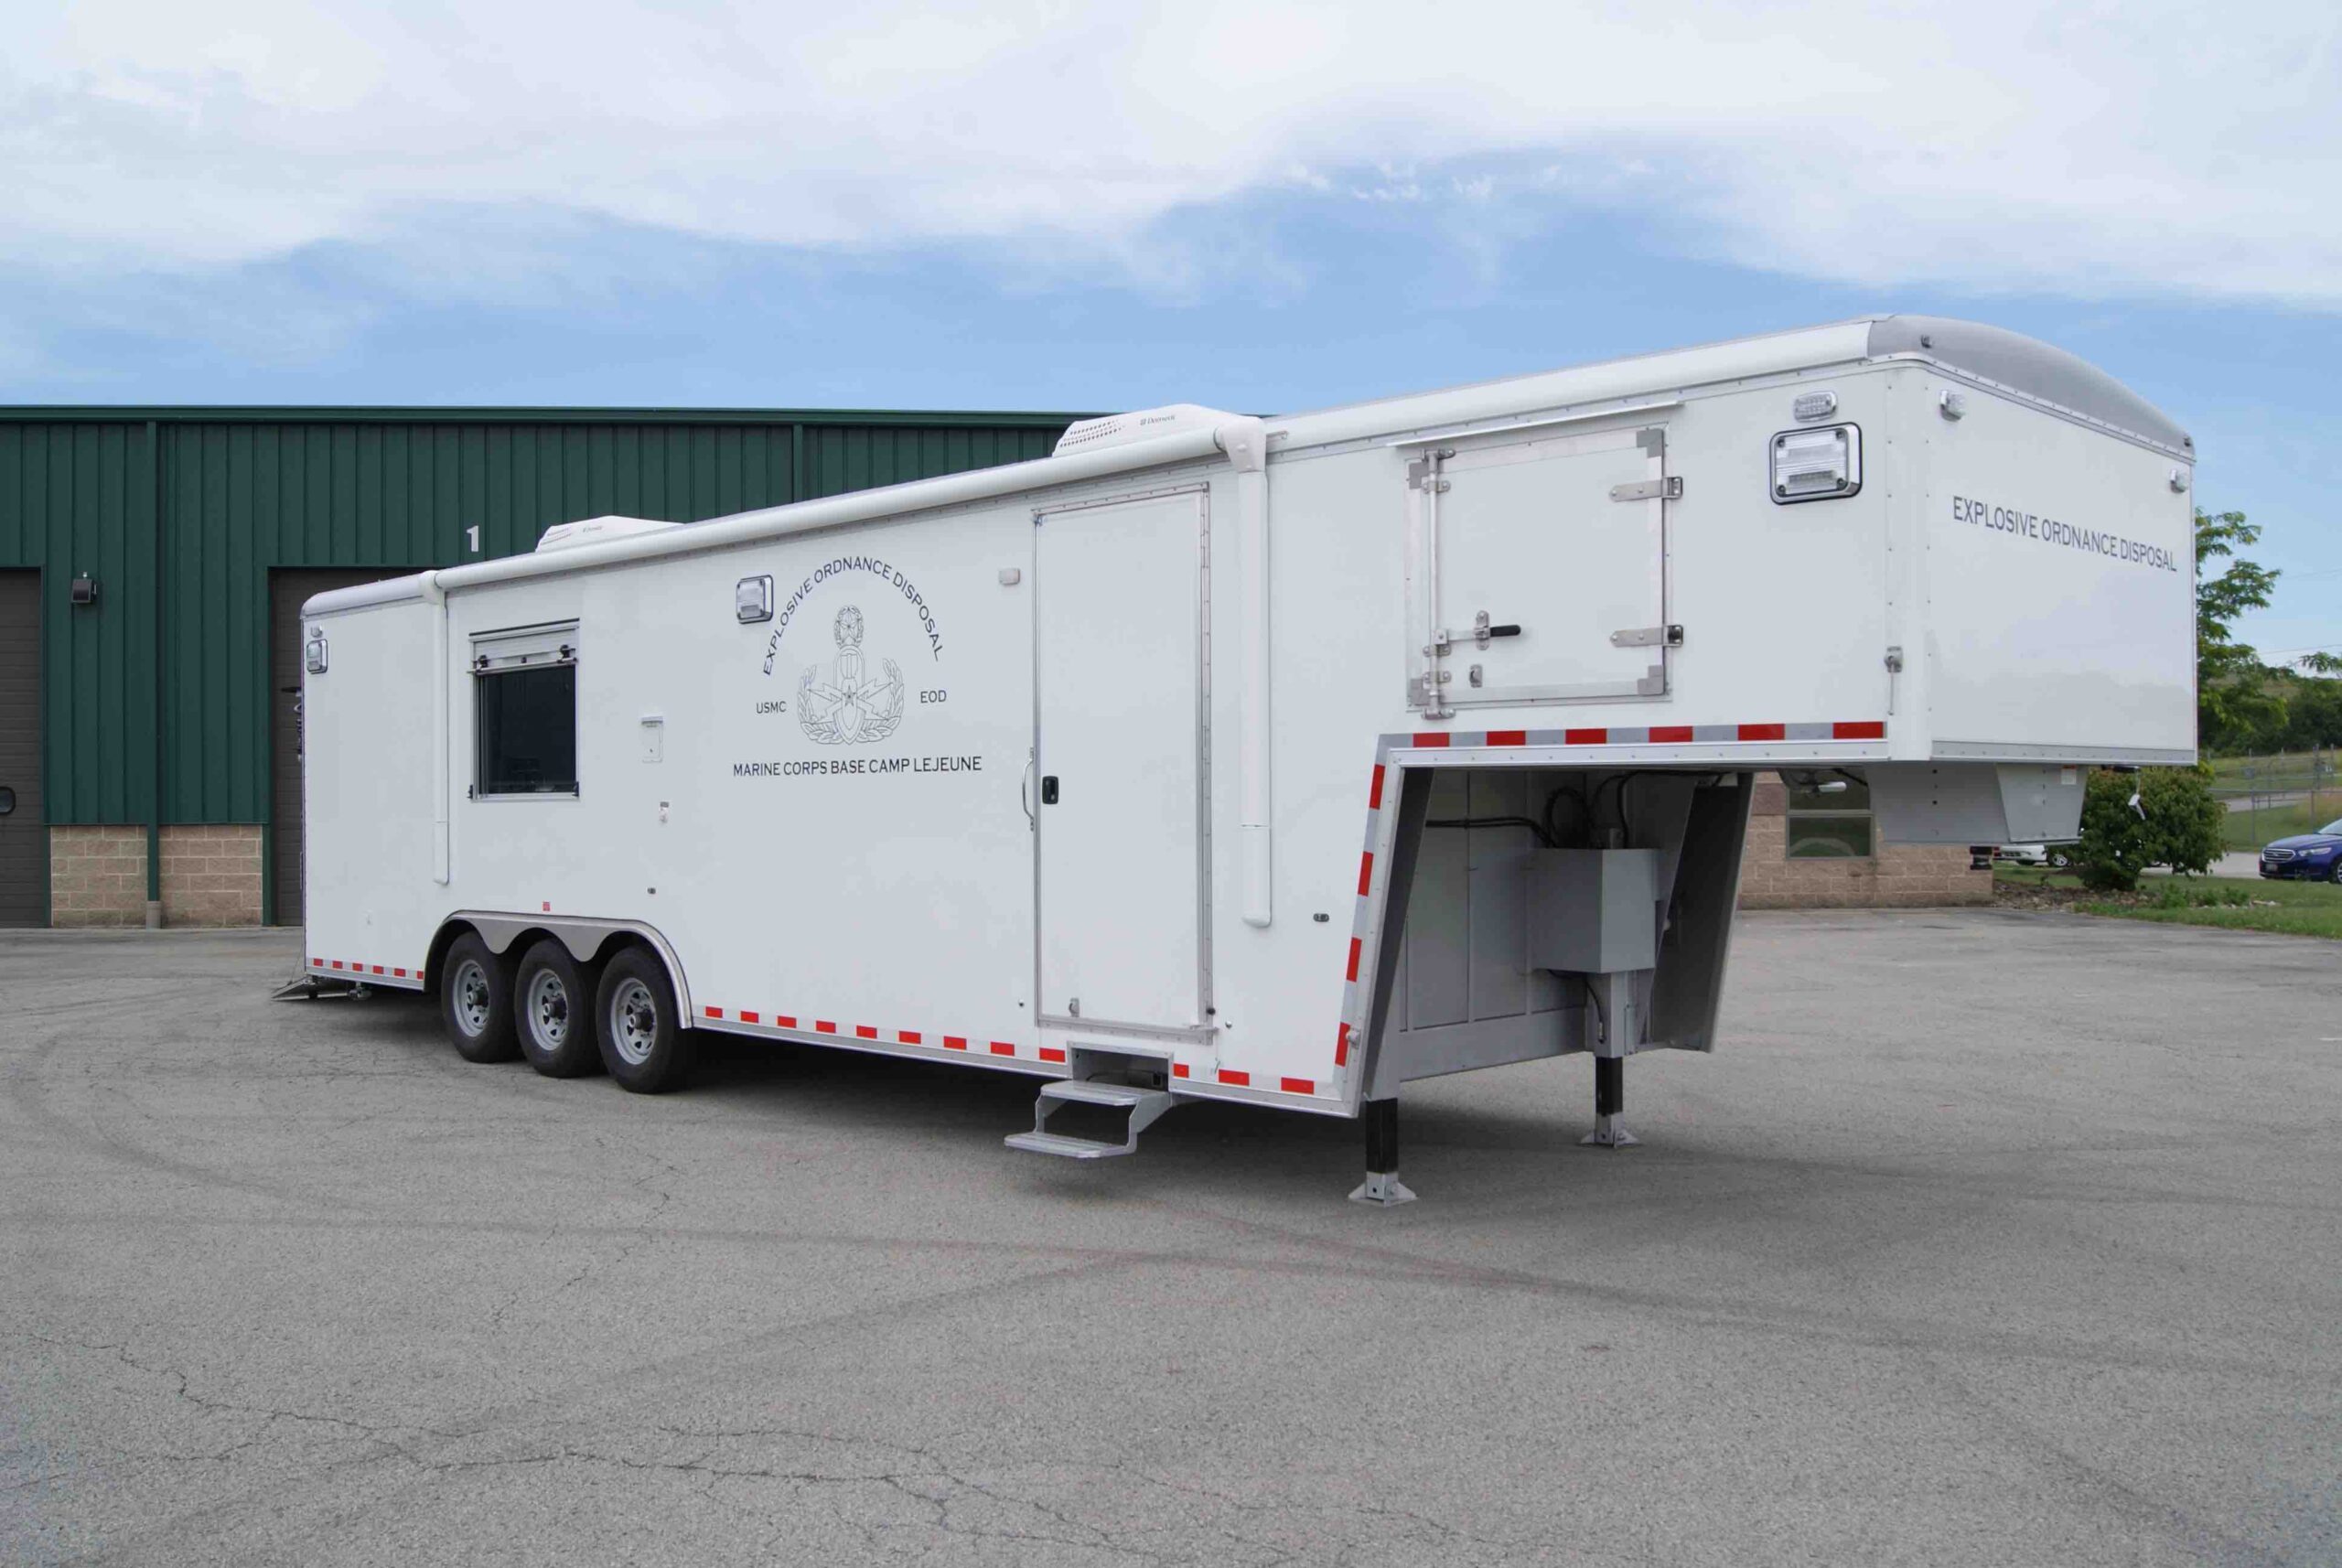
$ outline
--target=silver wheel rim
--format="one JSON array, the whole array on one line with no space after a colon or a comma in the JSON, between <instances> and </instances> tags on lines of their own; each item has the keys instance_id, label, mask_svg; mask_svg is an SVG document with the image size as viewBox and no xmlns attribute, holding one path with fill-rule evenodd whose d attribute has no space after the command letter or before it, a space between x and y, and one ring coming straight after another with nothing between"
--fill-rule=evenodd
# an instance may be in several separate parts
<instances>
[{"instance_id":1,"label":"silver wheel rim","mask_svg":"<svg viewBox=\"0 0 2342 1568\"><path fill-rule=\"evenodd\" d=\"M527 1012L532 1040L546 1053L557 1051L565 1044L570 1022L570 998L561 976L550 969L539 970L532 980L527 999Z\"/></svg>"},{"instance_id":2,"label":"silver wheel rim","mask_svg":"<svg viewBox=\"0 0 2342 1568\"><path fill-rule=\"evenodd\" d=\"M452 982L454 1012L458 1027L468 1036L478 1036L488 1029L491 1013L489 978L484 966L476 960L467 959L458 965Z\"/></svg>"},{"instance_id":3,"label":"silver wheel rim","mask_svg":"<svg viewBox=\"0 0 2342 1568\"><path fill-rule=\"evenodd\" d=\"M655 1042L658 1021L655 999L645 983L629 977L618 986L611 1000L609 1037L617 1055L628 1065L639 1067L649 1060Z\"/></svg>"}]
</instances>

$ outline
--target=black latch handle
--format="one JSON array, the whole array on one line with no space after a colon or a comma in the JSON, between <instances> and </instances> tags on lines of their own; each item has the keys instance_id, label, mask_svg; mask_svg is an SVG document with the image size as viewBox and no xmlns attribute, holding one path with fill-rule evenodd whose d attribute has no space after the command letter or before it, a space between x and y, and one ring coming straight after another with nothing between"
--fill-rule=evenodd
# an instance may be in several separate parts
<instances>
[{"instance_id":1,"label":"black latch handle","mask_svg":"<svg viewBox=\"0 0 2342 1568\"><path fill-rule=\"evenodd\" d=\"M1058 802L1059 784L1058 776L1042 776L1041 781L1040 800L1043 805L1052 805Z\"/></svg>"},{"instance_id":2,"label":"black latch handle","mask_svg":"<svg viewBox=\"0 0 2342 1568\"><path fill-rule=\"evenodd\" d=\"M1519 624L1490 625L1487 629L1488 636L1491 638L1509 638L1520 635L1523 628Z\"/></svg>"}]
</instances>

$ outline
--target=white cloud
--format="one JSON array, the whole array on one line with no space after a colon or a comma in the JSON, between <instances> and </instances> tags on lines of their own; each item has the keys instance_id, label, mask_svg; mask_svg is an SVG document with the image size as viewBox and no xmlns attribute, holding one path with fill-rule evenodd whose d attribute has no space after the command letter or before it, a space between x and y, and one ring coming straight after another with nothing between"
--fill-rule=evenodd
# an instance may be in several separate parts
<instances>
[{"instance_id":1,"label":"white cloud","mask_svg":"<svg viewBox=\"0 0 2342 1568\"><path fill-rule=\"evenodd\" d=\"M381 6L329 0L91 0L14 24L0 73L0 261L80 274L236 264L334 241L427 252L434 214L454 208L602 219L729 242L815 247L1035 239L1128 258L1147 226L1177 209L1262 192L1453 204L1483 220L1506 207L1574 203L1625 211L1695 254L1828 279L2114 293L2142 291L2342 305L2342 101L2332 7L2240 7L2222 23L2194 8L2107 5L2046 16L2030 5L1758 5L1706 11L1608 5L1210 3L1124 9L1010 0L976 7L717 5L641 0Z\"/></svg>"}]
</instances>

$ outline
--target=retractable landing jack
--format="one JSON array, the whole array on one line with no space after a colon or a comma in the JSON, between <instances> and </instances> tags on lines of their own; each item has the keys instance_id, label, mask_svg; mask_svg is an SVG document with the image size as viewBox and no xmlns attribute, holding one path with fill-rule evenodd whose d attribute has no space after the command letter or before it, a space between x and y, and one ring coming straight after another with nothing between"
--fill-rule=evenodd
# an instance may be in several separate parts
<instances>
[{"instance_id":1,"label":"retractable landing jack","mask_svg":"<svg viewBox=\"0 0 2342 1568\"><path fill-rule=\"evenodd\" d=\"M1638 1145L1640 1140L1626 1130L1620 1119L1623 1109L1623 1057L1595 1057L1595 1072L1596 1130L1579 1140L1582 1144L1619 1148Z\"/></svg>"},{"instance_id":2,"label":"retractable landing jack","mask_svg":"<svg viewBox=\"0 0 2342 1568\"><path fill-rule=\"evenodd\" d=\"M1416 1195L1398 1178L1398 1101L1394 1098L1365 1101L1360 1115L1366 1144L1366 1179L1348 1195L1350 1201L1391 1208L1415 1200Z\"/></svg>"}]
</instances>

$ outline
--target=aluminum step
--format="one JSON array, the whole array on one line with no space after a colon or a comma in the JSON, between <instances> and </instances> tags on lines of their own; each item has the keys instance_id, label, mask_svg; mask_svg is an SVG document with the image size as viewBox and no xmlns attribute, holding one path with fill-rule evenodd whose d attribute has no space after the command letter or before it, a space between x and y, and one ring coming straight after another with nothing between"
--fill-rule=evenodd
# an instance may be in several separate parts
<instances>
[{"instance_id":1,"label":"aluminum step","mask_svg":"<svg viewBox=\"0 0 2342 1568\"><path fill-rule=\"evenodd\" d=\"M1165 1091L1134 1086L1101 1081L1065 1079L1047 1083L1040 1091L1039 1098L1122 1108L1136 1107L1154 1097L1164 1096Z\"/></svg>"},{"instance_id":2,"label":"aluminum step","mask_svg":"<svg viewBox=\"0 0 2342 1568\"><path fill-rule=\"evenodd\" d=\"M1177 1098L1166 1090L1105 1081L1064 1079L1045 1084L1037 1099L1033 1131L1011 1135L1004 1140L1008 1147L1026 1152L1089 1160L1133 1153L1139 1133L1177 1102ZM1052 1114L1069 1103L1126 1112L1125 1136L1120 1144L1053 1133L1047 1126Z\"/></svg>"},{"instance_id":3,"label":"aluminum step","mask_svg":"<svg viewBox=\"0 0 2342 1568\"><path fill-rule=\"evenodd\" d=\"M1006 1146L1026 1152L1085 1160L1123 1155L1133 1151L1134 1142L1117 1144L1071 1137L1037 1130L1011 1135L1004 1140Z\"/></svg>"}]
</instances>

